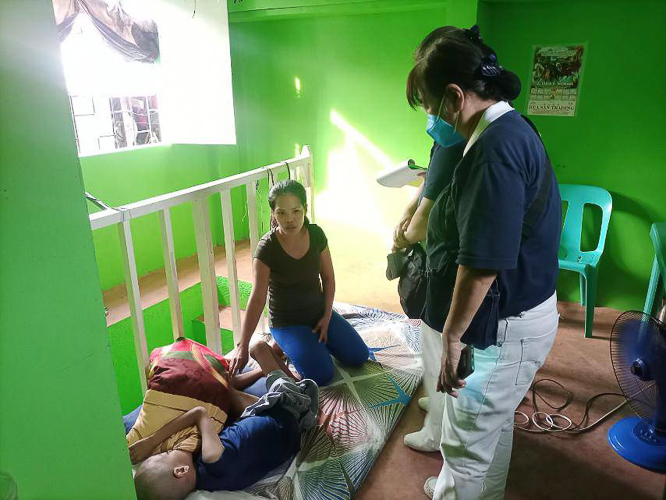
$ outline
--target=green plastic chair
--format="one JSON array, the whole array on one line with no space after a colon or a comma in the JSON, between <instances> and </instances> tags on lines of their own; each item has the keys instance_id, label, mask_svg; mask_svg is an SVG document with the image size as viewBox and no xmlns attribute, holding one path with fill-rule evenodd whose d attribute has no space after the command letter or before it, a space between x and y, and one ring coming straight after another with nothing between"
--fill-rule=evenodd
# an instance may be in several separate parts
<instances>
[{"instance_id":1,"label":"green plastic chair","mask_svg":"<svg viewBox=\"0 0 666 500\"><path fill-rule=\"evenodd\" d=\"M610 218L612 210L612 198L609 192L602 188L593 186L560 184L561 199L569 203L563 227L559 253L559 268L580 273L580 302L585 308L585 338L592 337L593 328L594 310L596 300L597 276L597 265L603 252ZM598 246L595 250L582 252L581 245L583 210L585 204L598 205L602 211L602 220Z\"/></svg>"},{"instance_id":2,"label":"green plastic chair","mask_svg":"<svg viewBox=\"0 0 666 500\"><path fill-rule=\"evenodd\" d=\"M652 270L646 301L644 308L644 313L657 316L661 308L661 300L666 292L665 288L666 268L666 223L654 223L651 228L650 234L655 251L655 255Z\"/></svg>"}]
</instances>

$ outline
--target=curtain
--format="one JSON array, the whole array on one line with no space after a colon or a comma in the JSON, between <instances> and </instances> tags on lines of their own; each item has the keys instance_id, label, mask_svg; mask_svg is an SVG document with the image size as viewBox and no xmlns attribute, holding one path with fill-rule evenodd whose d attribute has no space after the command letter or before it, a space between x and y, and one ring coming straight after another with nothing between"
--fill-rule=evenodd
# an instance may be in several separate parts
<instances>
[{"instance_id":1,"label":"curtain","mask_svg":"<svg viewBox=\"0 0 666 500\"><path fill-rule=\"evenodd\" d=\"M122 53L126 57L135 61L153 63L159 56L158 32L156 23L152 20L145 20L133 19L122 7L122 2L118 1L111 5L105 0L53 0L55 17L60 41L64 40L70 33L76 17L81 13L88 14L95 26L110 46Z\"/></svg>"},{"instance_id":2,"label":"curtain","mask_svg":"<svg viewBox=\"0 0 666 500\"><path fill-rule=\"evenodd\" d=\"M58 35L61 42L69 35L75 20L80 11L78 3L74 0L53 0L54 11L56 23L58 30Z\"/></svg>"}]
</instances>

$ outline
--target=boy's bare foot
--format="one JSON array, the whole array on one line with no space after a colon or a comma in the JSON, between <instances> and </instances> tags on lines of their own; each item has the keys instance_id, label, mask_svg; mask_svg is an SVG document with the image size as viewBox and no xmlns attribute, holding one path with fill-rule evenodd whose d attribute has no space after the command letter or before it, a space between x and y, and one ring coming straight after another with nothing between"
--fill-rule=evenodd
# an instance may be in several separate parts
<instances>
[{"instance_id":1,"label":"boy's bare foot","mask_svg":"<svg viewBox=\"0 0 666 500\"><path fill-rule=\"evenodd\" d=\"M289 375L297 381L300 381L304 378L294 369L290 369L289 373L287 374Z\"/></svg>"},{"instance_id":2,"label":"boy's bare foot","mask_svg":"<svg viewBox=\"0 0 666 500\"><path fill-rule=\"evenodd\" d=\"M278 357L280 359L290 368L290 371L286 373L297 381L301 381L303 377L292 367L287 364L288 358L286 354L275 340L273 339L269 344L271 348L275 353Z\"/></svg>"},{"instance_id":3,"label":"boy's bare foot","mask_svg":"<svg viewBox=\"0 0 666 500\"><path fill-rule=\"evenodd\" d=\"M296 373L292 372L287 366L282 358L276 353L275 349L264 341L261 341L254 344L250 347L250 355L257 361L264 373L266 375L275 370L281 370L287 375L295 380L301 380L302 377Z\"/></svg>"},{"instance_id":4,"label":"boy's bare foot","mask_svg":"<svg viewBox=\"0 0 666 500\"><path fill-rule=\"evenodd\" d=\"M284 361L286 361L287 357L286 355L277 342L273 339L269 344L271 348L276 354L278 357Z\"/></svg>"}]
</instances>

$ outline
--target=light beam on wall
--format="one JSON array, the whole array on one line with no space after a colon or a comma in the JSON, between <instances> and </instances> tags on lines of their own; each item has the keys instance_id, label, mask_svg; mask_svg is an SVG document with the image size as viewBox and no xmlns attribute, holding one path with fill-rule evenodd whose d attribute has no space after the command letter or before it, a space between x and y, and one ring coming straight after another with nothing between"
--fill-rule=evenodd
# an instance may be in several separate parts
<instances>
[{"instance_id":1,"label":"light beam on wall","mask_svg":"<svg viewBox=\"0 0 666 500\"><path fill-rule=\"evenodd\" d=\"M385 169L395 165L396 162L391 159L378 147L344 119L337 111L331 109L330 117L331 123L340 129L345 135L349 139L363 149L368 152L371 156L381 167Z\"/></svg>"},{"instance_id":2,"label":"light beam on wall","mask_svg":"<svg viewBox=\"0 0 666 500\"><path fill-rule=\"evenodd\" d=\"M295 85L296 93L297 97L301 98L301 83L300 78L296 77L295 76L294 82L295 80Z\"/></svg>"},{"instance_id":3,"label":"light beam on wall","mask_svg":"<svg viewBox=\"0 0 666 500\"><path fill-rule=\"evenodd\" d=\"M317 195L317 212L324 219L363 230L380 238L389 246L393 228L413 193L412 188L390 189L380 186L375 179L377 172L395 165L399 162L391 158L335 110L330 111L330 121L343 135L341 142L330 149L327 159L327 172L326 189Z\"/></svg>"}]
</instances>

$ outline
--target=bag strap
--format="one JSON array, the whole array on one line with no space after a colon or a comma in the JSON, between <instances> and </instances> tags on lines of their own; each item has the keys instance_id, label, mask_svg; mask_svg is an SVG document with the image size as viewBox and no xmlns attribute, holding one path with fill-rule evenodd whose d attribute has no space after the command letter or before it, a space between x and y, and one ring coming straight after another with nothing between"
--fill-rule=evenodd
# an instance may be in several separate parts
<instances>
[{"instance_id":1,"label":"bag strap","mask_svg":"<svg viewBox=\"0 0 666 500\"><path fill-rule=\"evenodd\" d=\"M554 174L549 156L538 130L532 121L522 114L522 117L533 130L543 145L546 156L546 168L538 189L537 194L531 204L524 218L523 223L521 237L521 241L525 241L531 237L534 232L537 222L541 217L545 211L552 185Z\"/></svg>"}]
</instances>

